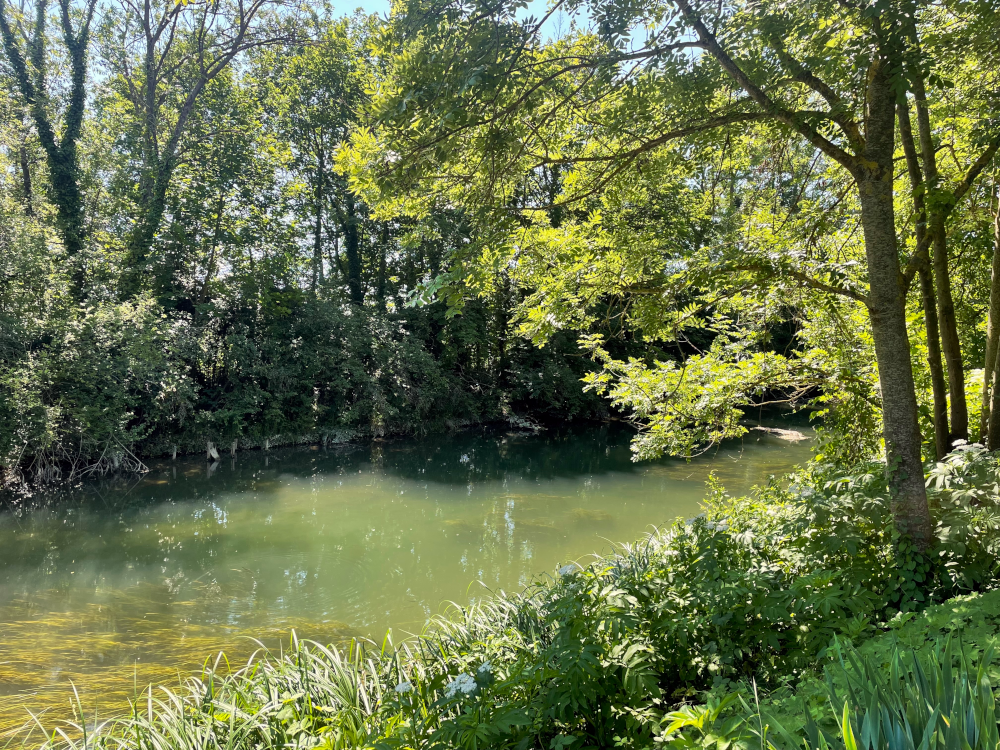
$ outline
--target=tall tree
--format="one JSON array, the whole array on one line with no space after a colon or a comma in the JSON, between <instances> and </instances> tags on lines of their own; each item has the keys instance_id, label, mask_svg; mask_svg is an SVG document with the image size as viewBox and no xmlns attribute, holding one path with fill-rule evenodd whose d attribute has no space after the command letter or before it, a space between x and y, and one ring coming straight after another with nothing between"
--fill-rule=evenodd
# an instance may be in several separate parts
<instances>
[{"instance_id":1,"label":"tall tree","mask_svg":"<svg viewBox=\"0 0 1000 750\"><path fill-rule=\"evenodd\" d=\"M905 305L907 287L924 257L903 258L896 234L904 225L896 216L893 162L896 155L897 102L908 87L906 72L916 56L909 3L819 3L801 7L772 2L703 4L679 0L635 4L602 0L585 4L594 23L594 34L543 43L544 21L518 21L514 5L493 6L413 2L407 4L387 42L396 53L395 76L378 103L384 129L356 138L355 180L393 192L408 186L415 207L432 199L412 196L420 191L464 205L480 216L483 229L490 221L522 233L512 215L548 207L518 205L513 198L526 177L551 164L569 168L558 203L569 208L606 189L614 181L642 171L657 150L685 142L689 158L714 158L694 147L699 137L722 128L734 137L752 127L777 142L793 138L849 177L864 243L864 289L846 285L832 267L813 274L775 252L707 270L712 273L754 269L767 276L784 275L809 287L861 302L867 310L878 366L888 482L898 529L923 549L930 543L931 525L923 479L920 432ZM965 176L973 180L996 151L996 131ZM952 206L968 187L965 178L950 194ZM968 24L959 24L949 43L970 32ZM935 216L947 217L942 200L934 198ZM936 223L919 251L940 236ZM941 279L936 280L938 313L944 298ZM918 14L917 22L941 23ZM953 379L953 400L961 385Z\"/></svg>"},{"instance_id":2,"label":"tall tree","mask_svg":"<svg viewBox=\"0 0 1000 750\"><path fill-rule=\"evenodd\" d=\"M270 50L255 61L259 79L263 82L262 96L269 104L274 117L274 125L290 148L292 172L309 188L299 192L309 204L311 239L310 287L314 294L323 278L325 244L335 235L343 237L347 251L352 300L360 286L360 264L350 264L357 247L356 213L350 202L347 180L334 170L334 153L348 139L351 128L362 118L367 98L365 89L371 72L365 49L367 36L370 32L371 19L362 16L336 21L315 19L310 43L292 49Z\"/></svg>"},{"instance_id":3,"label":"tall tree","mask_svg":"<svg viewBox=\"0 0 1000 750\"><path fill-rule=\"evenodd\" d=\"M105 18L102 50L108 65L122 83L121 87L130 105L137 134L140 154L135 195L136 213L127 243L126 270L121 292L126 297L140 292L155 238L161 226L170 183L179 160L182 142L206 88L242 54L259 47L284 43L294 38L294 24L281 25L269 10L283 4L281 0L196 0L178 3L172 0L122 0Z\"/></svg>"},{"instance_id":4,"label":"tall tree","mask_svg":"<svg viewBox=\"0 0 1000 750\"><path fill-rule=\"evenodd\" d=\"M59 99L50 89L49 78L50 59L46 49L48 18L48 0L35 0L34 19L29 32L15 33L25 27L16 21L6 0L0 0L0 37L19 92L28 108L39 140L46 156L52 199L57 211L56 225L67 255L72 289L77 298L83 296L84 278L83 252L86 238L86 224L77 146L83 130L87 94L88 52L91 25L97 0L88 0L78 9L70 0L58 0L58 22L69 65L69 76L65 110L60 112L57 106ZM57 132L60 119L62 123L61 132Z\"/></svg>"}]
</instances>

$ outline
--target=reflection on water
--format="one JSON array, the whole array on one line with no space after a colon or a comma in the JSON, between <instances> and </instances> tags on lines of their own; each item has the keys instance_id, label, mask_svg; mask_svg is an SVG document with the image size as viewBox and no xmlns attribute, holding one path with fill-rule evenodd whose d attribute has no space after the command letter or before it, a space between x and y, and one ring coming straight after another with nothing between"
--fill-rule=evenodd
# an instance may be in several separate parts
<instances>
[{"instance_id":1,"label":"reflection on water","mask_svg":"<svg viewBox=\"0 0 1000 750\"><path fill-rule=\"evenodd\" d=\"M0 696L0 729L25 719L24 708L67 707L70 680L78 687L89 709L99 697L105 712L120 706L123 696L152 681L173 682L221 647L241 659L253 649L250 636L275 644L293 628L303 636L335 641L354 634L380 639L388 628L414 633L449 601L467 602L493 589L517 589L560 563L611 548L611 541L630 541L680 515L696 514L708 472L714 470L731 492L739 492L808 458L808 447L761 433L692 462L631 463L627 430L611 426L547 431L538 435L488 431L325 450L315 447L229 456L212 466L199 459L158 463L140 481L99 483L45 497L0 512Z\"/></svg>"}]
</instances>

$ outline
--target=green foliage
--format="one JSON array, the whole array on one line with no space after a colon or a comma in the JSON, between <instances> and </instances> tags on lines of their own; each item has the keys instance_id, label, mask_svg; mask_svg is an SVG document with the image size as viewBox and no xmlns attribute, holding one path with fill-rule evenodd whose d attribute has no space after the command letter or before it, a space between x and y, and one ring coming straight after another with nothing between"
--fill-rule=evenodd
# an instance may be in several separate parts
<instances>
[{"instance_id":1,"label":"green foliage","mask_svg":"<svg viewBox=\"0 0 1000 750\"><path fill-rule=\"evenodd\" d=\"M27 472L40 479L58 479L66 469L71 480L92 471L104 472L136 460L129 450L149 435L150 423L182 421L194 397L194 388L176 352L186 341L150 299L132 303L86 308L40 335L41 341L21 357L18 367L10 368L3 374L3 388L8 394L12 449L27 460Z\"/></svg>"},{"instance_id":2,"label":"green foliage","mask_svg":"<svg viewBox=\"0 0 1000 750\"><path fill-rule=\"evenodd\" d=\"M997 707L985 668L992 662L992 648L982 656L978 667L973 667L963 654L955 654L955 639L948 639L943 646L939 645L924 665L914 653L907 659L898 649L893 652L887 674L879 665L850 651L838 666L846 690L839 691L832 677L828 682L831 706L842 706L841 739L846 750L917 750L921 748L996 748L999 744ZM831 745L814 723L807 725L809 747L823 748ZM952 669L957 656L958 669Z\"/></svg>"},{"instance_id":3,"label":"green foliage","mask_svg":"<svg viewBox=\"0 0 1000 750\"><path fill-rule=\"evenodd\" d=\"M641 359L615 360L602 346L602 337L598 334L583 341L602 369L583 378L587 388L608 397L613 405L626 411L642 426L641 433L633 440L633 450L637 459L654 458L665 454L691 457L697 450L704 450L725 440L746 435L747 427L740 421L745 412L739 408L760 399L767 391L794 387L796 366L783 356L769 352L735 353L718 338L708 352L690 357L679 364L672 361L658 362L651 368Z\"/></svg>"},{"instance_id":4,"label":"green foliage","mask_svg":"<svg viewBox=\"0 0 1000 750\"><path fill-rule=\"evenodd\" d=\"M520 414L587 416L600 413L601 404L578 388L583 362L557 347L540 352L525 344L509 348L504 363L523 380L508 380L491 360L491 351L481 345L487 317L446 319L440 307L382 315L310 298L296 291L273 290L260 309L216 307L207 323L201 325L166 315L154 299L89 307L32 332L36 342L26 351L14 349L0 384L0 407L10 416L5 425L7 462L33 479L65 479L137 465L137 456L180 450L204 450L205 442L251 446L355 433L375 435L437 429L469 421L505 420Z\"/></svg>"},{"instance_id":5,"label":"green foliage","mask_svg":"<svg viewBox=\"0 0 1000 750\"><path fill-rule=\"evenodd\" d=\"M0 98L0 170L0 268L6 281L0 291L0 458L4 479L74 479L96 472L142 468L141 457L204 450L207 443L247 447L365 435L430 431L474 422L604 417L608 408L596 394L584 394L580 379L594 367L578 354L573 332L556 332L542 350L517 337L513 312L521 291L503 284L456 315L440 301L408 307L420 282L446 271L448 255L468 242L468 227L461 213L437 208L419 223L378 218L333 166L335 152L362 120L382 64L368 44L377 20L362 15L335 21L328 8L274 28L264 0L243 53L203 81L193 61L199 40L189 24L201 13L229 13L231 6L158 5L150 11L173 31L161 38L157 99L143 100L146 83L132 43L143 34L130 6L99 6L92 43L109 69L87 105L80 149L80 184L87 196L87 242L71 264L57 237L41 157L14 90ZM85 303L74 299L77 268L85 269Z\"/></svg>"},{"instance_id":6,"label":"green foliage","mask_svg":"<svg viewBox=\"0 0 1000 750\"><path fill-rule=\"evenodd\" d=\"M978 660L966 650L961 638L950 635L936 641L933 648L922 653L904 649L895 641L885 659L837 645L834 660L825 666L825 680L814 679L798 697L793 726L774 716L774 703L761 702L755 690L755 701L752 706L739 691L721 697L709 696L707 705L687 707L673 714L678 717L666 728L665 744L671 748L760 747L769 750L831 750L921 750L956 748L995 749L1000 743L997 726L1000 719L991 683L995 680L992 646Z\"/></svg>"}]
</instances>

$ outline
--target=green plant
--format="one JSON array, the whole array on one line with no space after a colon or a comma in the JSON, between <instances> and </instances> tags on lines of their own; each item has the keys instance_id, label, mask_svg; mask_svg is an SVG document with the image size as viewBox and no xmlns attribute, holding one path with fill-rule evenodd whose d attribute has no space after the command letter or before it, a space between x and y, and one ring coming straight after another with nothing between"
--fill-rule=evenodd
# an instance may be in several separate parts
<instances>
[{"instance_id":1,"label":"green plant","mask_svg":"<svg viewBox=\"0 0 1000 750\"><path fill-rule=\"evenodd\" d=\"M975 667L966 657L957 638L949 638L922 661L915 653L904 654L901 649L894 650L887 668L849 650L837 666L844 687L839 689L831 674L828 678L829 698L834 709L841 705L840 739L846 750L943 750L954 748L977 750L995 750L1000 744L996 703L986 669L994 655L990 648ZM823 750L832 744L813 721L806 724L808 747Z\"/></svg>"}]
</instances>

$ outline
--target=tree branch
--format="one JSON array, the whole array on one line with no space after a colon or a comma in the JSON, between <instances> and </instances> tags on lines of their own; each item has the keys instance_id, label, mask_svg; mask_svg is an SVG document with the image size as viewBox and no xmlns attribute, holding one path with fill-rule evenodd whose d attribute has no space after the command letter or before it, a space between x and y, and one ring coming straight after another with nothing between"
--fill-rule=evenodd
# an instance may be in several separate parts
<instances>
[{"instance_id":1,"label":"tree branch","mask_svg":"<svg viewBox=\"0 0 1000 750\"><path fill-rule=\"evenodd\" d=\"M771 99L761 88L757 86L726 52L693 9L689 0L675 0L677 6L697 34L702 45L716 60L727 74L771 117L791 127L817 148L843 166L853 174L857 168L856 158L827 139L788 110Z\"/></svg>"},{"instance_id":2,"label":"tree branch","mask_svg":"<svg viewBox=\"0 0 1000 750\"><path fill-rule=\"evenodd\" d=\"M868 306L870 302L868 296L847 288L828 284L812 277L803 272L784 267L778 268L760 264L741 264L735 266L731 266L724 270L751 272L765 274L772 277L788 276L801 282L810 288L828 293L847 297Z\"/></svg>"}]
</instances>

